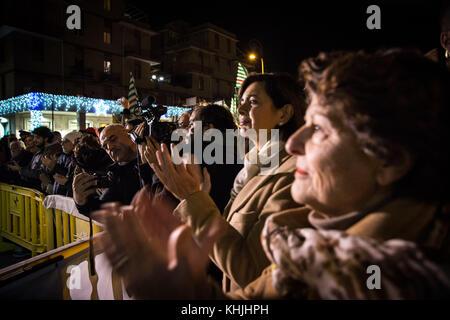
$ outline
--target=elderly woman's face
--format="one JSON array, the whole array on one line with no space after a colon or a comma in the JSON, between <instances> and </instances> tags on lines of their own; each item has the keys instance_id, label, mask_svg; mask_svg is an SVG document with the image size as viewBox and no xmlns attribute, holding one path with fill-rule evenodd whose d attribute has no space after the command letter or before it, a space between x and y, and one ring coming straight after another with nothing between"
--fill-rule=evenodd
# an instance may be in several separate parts
<instances>
[{"instance_id":1,"label":"elderly woman's face","mask_svg":"<svg viewBox=\"0 0 450 320\"><path fill-rule=\"evenodd\" d=\"M305 115L305 125L292 135L287 142L286 149L290 154L297 156L295 180L291 189L292 198L297 202L305 204L318 211L328 215L339 215L364 208L377 191L376 171L379 164L378 159L368 157L360 147L353 132L343 124L336 112L321 106L314 97Z\"/></svg>"}]
</instances>

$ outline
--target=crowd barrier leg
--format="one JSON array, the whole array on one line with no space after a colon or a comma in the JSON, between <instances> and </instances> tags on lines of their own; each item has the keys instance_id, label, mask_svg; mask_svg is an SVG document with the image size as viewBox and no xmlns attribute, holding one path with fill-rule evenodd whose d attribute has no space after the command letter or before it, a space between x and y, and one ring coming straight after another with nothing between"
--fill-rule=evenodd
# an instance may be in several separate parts
<instances>
[{"instance_id":1,"label":"crowd barrier leg","mask_svg":"<svg viewBox=\"0 0 450 320\"><path fill-rule=\"evenodd\" d=\"M46 238L47 250L48 251L55 249L54 234L54 226L53 213L53 209L44 209L46 212L46 220L45 218L46 224L45 230L46 234Z\"/></svg>"}]
</instances>

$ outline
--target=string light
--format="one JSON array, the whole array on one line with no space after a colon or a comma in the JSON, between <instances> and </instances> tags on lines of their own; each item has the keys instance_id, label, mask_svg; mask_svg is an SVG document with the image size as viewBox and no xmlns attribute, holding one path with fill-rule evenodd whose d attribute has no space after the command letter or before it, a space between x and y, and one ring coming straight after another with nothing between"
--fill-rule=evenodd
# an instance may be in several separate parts
<instances>
[{"instance_id":1,"label":"string light","mask_svg":"<svg viewBox=\"0 0 450 320\"><path fill-rule=\"evenodd\" d=\"M115 100L108 100L85 97L81 97L62 95L57 95L45 93L37 93L34 92L15 97L0 101L0 115L6 115L20 112L35 111L51 111L53 106L53 111L62 111L81 112L101 114L120 114L124 108ZM167 106L168 112L162 117L179 117L187 109L182 107ZM36 112L35 117L39 116Z\"/></svg>"},{"instance_id":2,"label":"string light","mask_svg":"<svg viewBox=\"0 0 450 320\"><path fill-rule=\"evenodd\" d=\"M100 101L94 104L95 113L98 115L102 115L106 116L106 115L110 108L111 107L106 104L105 104L103 100Z\"/></svg>"},{"instance_id":3,"label":"string light","mask_svg":"<svg viewBox=\"0 0 450 320\"><path fill-rule=\"evenodd\" d=\"M38 110L30 110L30 116L31 126L30 130L33 131L34 129L39 127L42 126L42 111Z\"/></svg>"}]
</instances>

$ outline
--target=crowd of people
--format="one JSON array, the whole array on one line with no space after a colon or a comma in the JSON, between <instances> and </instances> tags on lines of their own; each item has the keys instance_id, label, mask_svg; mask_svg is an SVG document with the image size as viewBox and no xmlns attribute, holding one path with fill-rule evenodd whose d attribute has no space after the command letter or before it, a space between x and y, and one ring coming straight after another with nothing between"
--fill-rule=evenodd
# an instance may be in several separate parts
<instances>
[{"instance_id":1,"label":"crowd of people","mask_svg":"<svg viewBox=\"0 0 450 320\"><path fill-rule=\"evenodd\" d=\"M197 107L184 113L178 120L178 128L184 130L195 147L207 150L211 141L193 139L200 123L202 137L211 128L223 134L234 129L247 142L243 161L238 161L237 147L223 141L219 146L225 155L233 154L234 163L218 160L213 163L200 163L175 160L176 145L186 142L183 137L169 145L144 134L146 121L136 120L108 125L99 132L94 129L70 132L62 138L45 127L36 128L32 133L21 132L20 140L11 135L1 139L1 181L33 188L46 193L72 197L79 212L103 224L103 231L98 241L112 265L124 281L128 294L137 299L404 299L450 297L450 155L445 143L450 140L450 78L448 66L412 50L393 49L368 53L363 51L322 53L301 63L297 80L286 74L250 74L239 90L238 124L227 108L216 105ZM368 270L375 266L382 274L370 284ZM267 163L275 158L277 166L267 171Z\"/></svg>"},{"instance_id":2,"label":"crowd of people","mask_svg":"<svg viewBox=\"0 0 450 320\"><path fill-rule=\"evenodd\" d=\"M300 66L300 82L278 74L249 75L240 90L239 120L240 132L244 137L250 129L279 129L281 138L261 145L259 137L252 135L254 146L245 156L243 167L235 177L232 187L226 191L230 199L224 210L217 206L210 192L210 184L217 182L197 164L174 164L169 147L145 147L146 159L164 189L178 201L175 208L164 201L153 201L152 194L144 188L136 194L130 207L110 202L92 215L106 226L100 242L111 263L123 278L130 296L145 299L282 299L398 299L441 298L450 296L449 179L449 153L443 142L449 139L450 76L448 70L415 51L386 50L374 53L354 52L334 52L307 59ZM277 169L269 175L263 175L262 160L268 147L280 160ZM208 275L207 268L211 260L223 274L222 287ZM371 283L370 272L374 267L381 272L378 279Z\"/></svg>"}]
</instances>

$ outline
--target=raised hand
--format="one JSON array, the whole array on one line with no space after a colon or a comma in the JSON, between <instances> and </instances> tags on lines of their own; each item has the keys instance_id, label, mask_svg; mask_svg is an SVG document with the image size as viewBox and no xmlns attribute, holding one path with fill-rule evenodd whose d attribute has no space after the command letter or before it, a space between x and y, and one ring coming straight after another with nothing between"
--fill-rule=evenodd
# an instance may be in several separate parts
<instances>
[{"instance_id":1,"label":"raised hand","mask_svg":"<svg viewBox=\"0 0 450 320\"><path fill-rule=\"evenodd\" d=\"M206 270L208 262L208 254L215 240L220 236L218 227L211 228L209 233L201 240L194 240L190 227L170 222L171 211L163 203L153 201L141 191L135 198L130 206L120 206L116 203L107 204L99 211L93 213L92 218L104 224L105 230L100 236L99 242L112 265L123 279L129 295L137 299L190 299L207 298L208 288L206 277ZM169 221L168 225L158 236L154 233L163 223Z\"/></svg>"},{"instance_id":2,"label":"raised hand","mask_svg":"<svg viewBox=\"0 0 450 320\"><path fill-rule=\"evenodd\" d=\"M72 185L73 191L73 198L76 204L81 205L85 205L89 196L96 193L96 189L95 187L97 184L97 180L95 176L83 172L79 174L74 177Z\"/></svg>"},{"instance_id":3,"label":"raised hand","mask_svg":"<svg viewBox=\"0 0 450 320\"><path fill-rule=\"evenodd\" d=\"M160 180L171 193L179 200L184 200L192 194L201 190L200 186L202 182L198 175L194 174L192 170L188 169L188 165L184 164L175 165L172 161L168 148L165 144L161 144L161 150L157 151L156 154L157 162L150 165Z\"/></svg>"}]
</instances>

